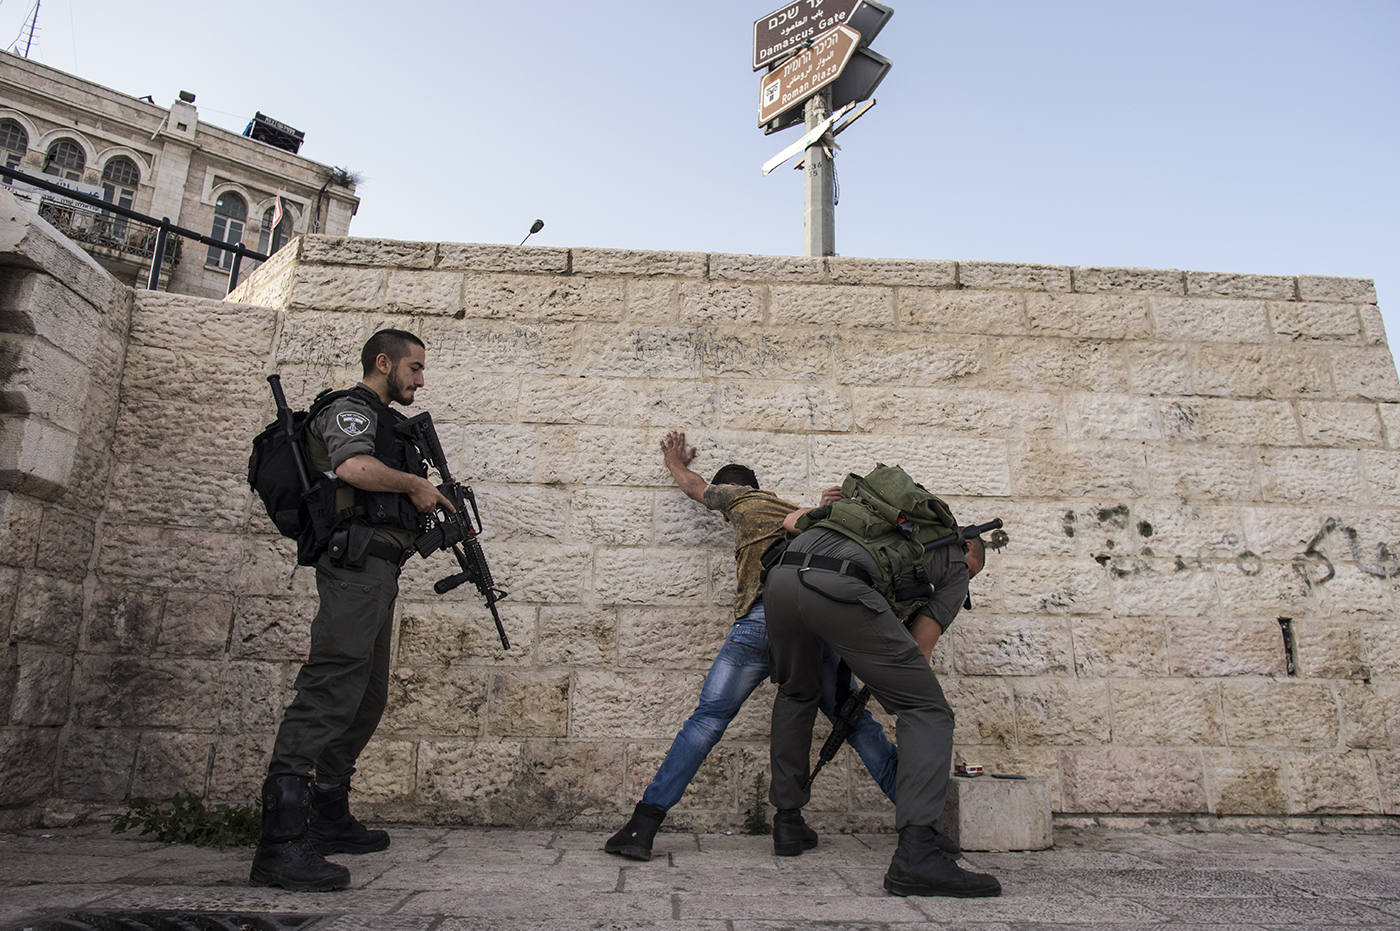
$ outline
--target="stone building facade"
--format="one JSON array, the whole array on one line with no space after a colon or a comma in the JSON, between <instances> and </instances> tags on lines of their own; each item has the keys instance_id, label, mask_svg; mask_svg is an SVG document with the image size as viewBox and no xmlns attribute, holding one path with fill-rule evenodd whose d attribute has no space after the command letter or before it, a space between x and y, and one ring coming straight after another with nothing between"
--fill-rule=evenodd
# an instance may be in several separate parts
<instances>
[{"instance_id":1,"label":"stone building facade","mask_svg":"<svg viewBox=\"0 0 1400 931\"><path fill-rule=\"evenodd\" d=\"M751 463L766 486L806 503L847 472L897 462L950 501L963 521L1006 521L966 611L938 644L934 662L957 715L956 756L998 771L1050 777L1057 813L1376 817L1400 815L1400 555L1400 385L1368 280L1133 269L516 247L301 237L223 302L124 289L61 247L40 224L7 206L0 214L4 298L24 312L7 317L6 417L0 424L0 628L9 632L0 680L0 811L6 824L56 822L121 808L130 796L252 799L307 639L315 588L245 487L248 440L273 414L264 376L278 370L293 405L357 378L352 362L368 333L389 323L420 333L430 350L421 406L432 411L460 478L476 487L512 650L501 650L486 610L469 586L439 598L430 583L454 570L444 557L407 565L398 609L390 708L356 778L357 806L384 819L611 829L635 801L695 700L702 676L729 624L734 565L728 526L675 489L657 451L667 428L685 427L704 474L731 460ZM767 761L768 684L736 720L667 825L737 830ZM889 827L893 812L847 749L819 776L808 818L825 830Z\"/></svg>"},{"instance_id":2,"label":"stone building facade","mask_svg":"<svg viewBox=\"0 0 1400 931\"><path fill-rule=\"evenodd\" d=\"M246 247L267 254L304 232L344 235L359 204L352 182L329 167L283 149L201 122L191 93L166 108L101 86L9 52L0 52L0 159L8 167L74 184L76 189L225 242L243 241ZM45 200L45 215L123 283L146 286L154 244L154 230L145 225L94 211L34 189L33 201ZM227 292L232 256L191 241L182 241L167 254L162 287L170 292L222 298ZM281 194L284 217L273 230L274 199ZM244 261L241 271L245 276L255 263Z\"/></svg>"}]
</instances>

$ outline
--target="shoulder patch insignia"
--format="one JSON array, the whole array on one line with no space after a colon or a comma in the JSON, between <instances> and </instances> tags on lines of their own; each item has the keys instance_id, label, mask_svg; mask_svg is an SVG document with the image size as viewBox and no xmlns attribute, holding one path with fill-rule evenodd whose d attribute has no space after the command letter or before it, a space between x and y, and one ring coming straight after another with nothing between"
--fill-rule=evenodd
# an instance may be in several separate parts
<instances>
[{"instance_id":1,"label":"shoulder patch insignia","mask_svg":"<svg viewBox=\"0 0 1400 931\"><path fill-rule=\"evenodd\" d=\"M361 435L368 429L370 421L368 417L363 414L352 411L344 411L336 415L336 423L343 434L353 437Z\"/></svg>"}]
</instances>

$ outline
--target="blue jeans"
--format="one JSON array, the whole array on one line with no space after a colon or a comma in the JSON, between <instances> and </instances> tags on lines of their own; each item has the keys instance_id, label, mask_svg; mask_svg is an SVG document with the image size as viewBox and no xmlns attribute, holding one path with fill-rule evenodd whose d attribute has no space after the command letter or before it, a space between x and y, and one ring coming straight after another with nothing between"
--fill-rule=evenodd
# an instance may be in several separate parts
<instances>
[{"instance_id":1,"label":"blue jeans","mask_svg":"<svg viewBox=\"0 0 1400 931\"><path fill-rule=\"evenodd\" d=\"M643 794L642 802L666 810L675 805L709 753L752 692L770 675L766 616L761 599L733 627L704 680L699 703L674 740L665 759ZM898 750L887 740L882 726L865 710L849 741L885 795L894 802ZM835 717L836 674L839 657L828 645L823 656L823 690L819 707L829 720Z\"/></svg>"}]
</instances>

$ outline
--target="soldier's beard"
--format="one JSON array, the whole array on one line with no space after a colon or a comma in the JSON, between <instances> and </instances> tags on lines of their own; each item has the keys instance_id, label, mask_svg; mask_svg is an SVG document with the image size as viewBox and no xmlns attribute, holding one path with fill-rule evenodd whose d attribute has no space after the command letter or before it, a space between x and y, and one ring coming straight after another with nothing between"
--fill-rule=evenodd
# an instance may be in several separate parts
<instances>
[{"instance_id":1,"label":"soldier's beard","mask_svg":"<svg viewBox=\"0 0 1400 931\"><path fill-rule=\"evenodd\" d=\"M400 377L398 369L390 373L387 380L391 395L391 399L405 406L412 405L416 388L411 381L405 381Z\"/></svg>"}]
</instances>

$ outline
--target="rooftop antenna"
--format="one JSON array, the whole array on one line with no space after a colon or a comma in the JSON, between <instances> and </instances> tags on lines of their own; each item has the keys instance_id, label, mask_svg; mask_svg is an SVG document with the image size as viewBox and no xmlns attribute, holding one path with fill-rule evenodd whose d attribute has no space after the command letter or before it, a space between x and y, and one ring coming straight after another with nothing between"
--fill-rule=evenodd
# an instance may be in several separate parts
<instances>
[{"instance_id":1,"label":"rooftop antenna","mask_svg":"<svg viewBox=\"0 0 1400 931\"><path fill-rule=\"evenodd\" d=\"M37 18L41 0L35 0L34 8L27 24L28 28L28 36L23 56L24 58L28 59L32 43L37 26Z\"/></svg>"},{"instance_id":2,"label":"rooftop antenna","mask_svg":"<svg viewBox=\"0 0 1400 931\"><path fill-rule=\"evenodd\" d=\"M526 236L524 237L519 245L523 245L528 238L544 228L544 221L540 219L536 219L530 228Z\"/></svg>"}]
</instances>

